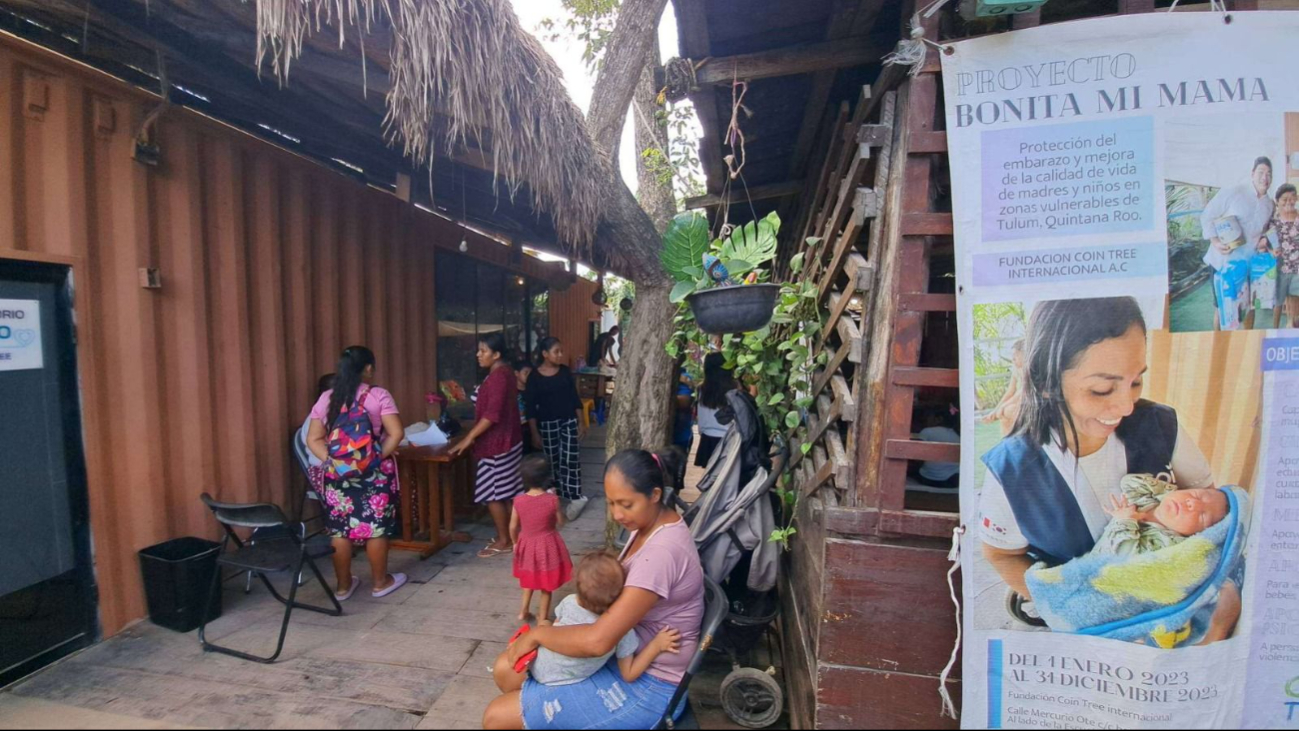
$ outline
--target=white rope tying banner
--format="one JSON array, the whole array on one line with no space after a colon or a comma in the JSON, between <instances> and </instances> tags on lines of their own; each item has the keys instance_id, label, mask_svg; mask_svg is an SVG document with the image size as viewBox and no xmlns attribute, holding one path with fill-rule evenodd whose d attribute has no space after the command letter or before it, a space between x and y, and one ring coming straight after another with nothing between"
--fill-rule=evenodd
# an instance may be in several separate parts
<instances>
[{"instance_id":1,"label":"white rope tying banner","mask_svg":"<svg viewBox=\"0 0 1299 731\"><path fill-rule=\"evenodd\" d=\"M966 531L965 526L959 526L953 529L952 547L947 558L952 564L947 574L947 580L952 601L955 607L956 629L956 641L951 655L948 662L940 676L940 694L942 701L942 715L957 719L958 715L947 687L947 681L955 666L962 640L962 622L960 601L954 585L954 574L960 567L961 540Z\"/></svg>"},{"instance_id":2,"label":"white rope tying banner","mask_svg":"<svg viewBox=\"0 0 1299 731\"><path fill-rule=\"evenodd\" d=\"M899 42L896 50L883 58L882 62L887 65L902 65L910 67L909 74L914 77L920 73L927 53L927 46L931 46L947 53L949 47L935 42L925 37L925 31L922 25L922 21L931 17L939 11L949 0L934 0L931 4L911 17L910 38Z\"/></svg>"}]
</instances>

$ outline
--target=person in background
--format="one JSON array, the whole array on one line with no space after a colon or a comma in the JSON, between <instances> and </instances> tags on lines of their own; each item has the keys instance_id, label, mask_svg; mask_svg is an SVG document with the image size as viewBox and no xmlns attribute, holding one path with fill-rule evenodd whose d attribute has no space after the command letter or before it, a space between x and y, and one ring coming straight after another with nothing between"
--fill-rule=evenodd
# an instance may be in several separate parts
<instances>
[{"instance_id":1,"label":"person in background","mask_svg":"<svg viewBox=\"0 0 1299 731\"><path fill-rule=\"evenodd\" d=\"M1236 262L1243 262L1246 266L1254 253L1268 250L1268 244L1265 233L1274 213L1274 204L1268 193L1273 177L1272 163L1268 157L1258 157L1254 162L1249 182L1222 188L1209 203L1201 215L1202 234L1211 242L1203 261L1214 270L1215 302L1227 267ZM1244 244L1234 249L1217 235L1217 218L1235 215L1244 233ZM1237 289L1237 302L1252 302L1249 292L1248 276ZM1254 309L1250 306L1243 322L1244 330L1253 328ZM1214 331L1222 328L1222 319L1219 313L1220 306L1215 306Z\"/></svg>"},{"instance_id":2,"label":"person in background","mask_svg":"<svg viewBox=\"0 0 1299 731\"><path fill-rule=\"evenodd\" d=\"M1000 422L1002 436L1008 436L1013 429L1020 407L1023 395L1022 389L1024 362L1024 340L1020 339L1014 343L1012 351L1012 366L1009 373L1009 384L1003 396L996 406L982 419L983 423Z\"/></svg>"},{"instance_id":3,"label":"person in background","mask_svg":"<svg viewBox=\"0 0 1299 731\"><path fill-rule=\"evenodd\" d=\"M324 499L329 510L324 519L335 550L333 559L337 581L336 597L341 601L350 599L361 583L352 573L353 544L364 546L372 568L372 595L378 599L394 593L408 581L404 574L388 574L389 538L397 529L397 467L393 456L404 436L404 427L393 398L387 390L373 386L377 359L368 348L353 345L342 352L331 388L322 394L311 411L307 444L310 451L325 465ZM356 455L367 455L364 465L356 462Z\"/></svg>"},{"instance_id":4,"label":"person in background","mask_svg":"<svg viewBox=\"0 0 1299 731\"><path fill-rule=\"evenodd\" d=\"M919 432L918 437L919 441L960 444L961 440L958 429L959 423L953 407L934 407L927 416L926 427ZM959 477L960 463L927 461L922 464L916 478L926 486L938 488L957 489L960 483Z\"/></svg>"},{"instance_id":5,"label":"person in background","mask_svg":"<svg viewBox=\"0 0 1299 731\"><path fill-rule=\"evenodd\" d=\"M501 332L485 333L479 338L477 358L480 367L488 370L488 375L478 390L475 406L476 424L465 437L450 448L450 454L457 456L471 449L478 462L475 485L475 503L487 505L497 531L496 539L477 554L481 559L511 552L512 546L509 530L512 499L524 490L519 468L523 453L522 422L519 412L516 376L506 358L507 345Z\"/></svg>"},{"instance_id":6,"label":"person in background","mask_svg":"<svg viewBox=\"0 0 1299 731\"><path fill-rule=\"evenodd\" d=\"M682 450L685 455L689 455L694 443L694 419L695 391L691 380L686 370L682 367L675 397L676 408L673 432L673 444Z\"/></svg>"},{"instance_id":7,"label":"person in background","mask_svg":"<svg viewBox=\"0 0 1299 731\"><path fill-rule=\"evenodd\" d=\"M516 379L518 408L520 416L520 421L526 433L528 426L528 420L525 396L525 392L528 380L534 370L534 364L527 358L519 358L513 361L513 368ZM535 453L539 448L525 438L523 447L525 455Z\"/></svg>"},{"instance_id":8,"label":"person in background","mask_svg":"<svg viewBox=\"0 0 1299 731\"><path fill-rule=\"evenodd\" d=\"M730 419L724 424L719 418L719 413L728 407L727 395L739 387L731 371L725 368L725 357L720 353L711 353L704 358L704 377L697 408L697 420L700 436L700 441L694 465L701 467L707 466L717 446L726 433Z\"/></svg>"},{"instance_id":9,"label":"person in background","mask_svg":"<svg viewBox=\"0 0 1299 731\"><path fill-rule=\"evenodd\" d=\"M574 521L586 507L588 499L582 495L581 442L586 437L586 428L582 422L582 406L574 376L565 363L565 355L561 341L554 337L547 337L540 342L541 362L531 373L526 383L525 400L529 430L534 447L543 450L553 469L559 497L567 501L566 518Z\"/></svg>"},{"instance_id":10,"label":"person in background","mask_svg":"<svg viewBox=\"0 0 1299 731\"><path fill-rule=\"evenodd\" d=\"M618 361L615 351L618 347L618 338L620 334L620 327L615 325L609 331L598 338L596 347L597 349L598 365L602 367L616 368Z\"/></svg>"},{"instance_id":11,"label":"person in background","mask_svg":"<svg viewBox=\"0 0 1299 731\"><path fill-rule=\"evenodd\" d=\"M1297 191L1295 186L1287 183L1278 187L1275 195L1277 203L1271 226L1275 234L1274 253L1278 261L1278 283L1276 304L1274 308L1274 328L1281 328L1282 304L1289 317L1290 328L1299 327L1299 260L1299 211L1296 211Z\"/></svg>"},{"instance_id":12,"label":"person in background","mask_svg":"<svg viewBox=\"0 0 1299 731\"><path fill-rule=\"evenodd\" d=\"M294 448L308 477L310 488L319 499L323 499L325 482L325 473L323 467L323 461L307 447L312 417L309 413L303 423L297 435L298 444ZM330 373L322 376L318 379L317 401L331 388L336 374Z\"/></svg>"}]
</instances>

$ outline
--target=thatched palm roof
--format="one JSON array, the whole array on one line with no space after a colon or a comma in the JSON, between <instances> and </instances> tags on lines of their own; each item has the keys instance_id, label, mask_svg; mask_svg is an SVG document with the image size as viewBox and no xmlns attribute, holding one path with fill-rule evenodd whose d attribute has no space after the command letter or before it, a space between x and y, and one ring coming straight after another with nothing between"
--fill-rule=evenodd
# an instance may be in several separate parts
<instances>
[{"instance_id":1,"label":"thatched palm roof","mask_svg":"<svg viewBox=\"0 0 1299 731\"><path fill-rule=\"evenodd\" d=\"M173 104L190 106L355 176L374 186L395 191L399 173L412 174L414 201L522 244L619 268L620 251L601 223L601 208L613 178L609 163L590 141L582 115L567 95L559 69L515 16L507 0L0 0L0 28L23 36L156 92L160 74L168 79Z\"/></svg>"},{"instance_id":2,"label":"thatched palm roof","mask_svg":"<svg viewBox=\"0 0 1299 731\"><path fill-rule=\"evenodd\" d=\"M449 151L492 133L492 168L516 191L522 182L530 183L536 209L550 211L560 234L571 242L587 244L593 241L609 169L587 134L582 114L569 98L560 70L532 35L523 30L507 0L251 0L257 5L257 63L269 62L277 76L286 81L308 35L331 25L343 43L348 33L366 36L378 21L391 26L386 132L412 158L431 165L441 144ZM441 130L436 122L441 113L451 121Z\"/></svg>"}]
</instances>

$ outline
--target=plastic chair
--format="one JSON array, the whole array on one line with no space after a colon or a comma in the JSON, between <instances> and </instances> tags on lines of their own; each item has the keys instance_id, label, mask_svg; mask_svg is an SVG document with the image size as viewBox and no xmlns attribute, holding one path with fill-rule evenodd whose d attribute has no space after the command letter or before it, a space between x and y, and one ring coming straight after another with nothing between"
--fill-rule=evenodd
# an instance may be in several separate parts
<instances>
[{"instance_id":1,"label":"plastic chair","mask_svg":"<svg viewBox=\"0 0 1299 731\"><path fill-rule=\"evenodd\" d=\"M711 647L728 614L729 608L729 601L722 587L711 579L705 577L705 613L700 635L700 642L683 678L677 687L663 717L653 728L674 731L678 729L696 729L700 727L687 700L681 718L673 720L673 710L683 703L692 679L700 670L706 654Z\"/></svg>"},{"instance_id":2,"label":"plastic chair","mask_svg":"<svg viewBox=\"0 0 1299 731\"><path fill-rule=\"evenodd\" d=\"M257 575L278 602L286 606L275 653L268 657L259 657L210 643L206 640L205 631L210 618L205 611L198 633L204 652L215 652L265 664L273 663L282 652L292 611L297 608L337 617L343 614L342 607L315 563L315 559L333 555L335 549L323 535L307 536L305 524L291 524L277 505L265 504L235 504L218 502L205 492L201 497L225 532L206 607L210 607L221 580L221 565ZM298 603L295 598L299 587L297 577L309 568L333 604L333 609ZM291 577L288 598L281 597L267 577L271 574L287 574ZM241 541L235 532L236 528L262 530L264 535L255 543Z\"/></svg>"},{"instance_id":3,"label":"plastic chair","mask_svg":"<svg viewBox=\"0 0 1299 731\"><path fill-rule=\"evenodd\" d=\"M584 427L589 429L591 425L591 419L592 413L595 408L595 403L594 399L582 399L581 401L583 413Z\"/></svg>"}]
</instances>

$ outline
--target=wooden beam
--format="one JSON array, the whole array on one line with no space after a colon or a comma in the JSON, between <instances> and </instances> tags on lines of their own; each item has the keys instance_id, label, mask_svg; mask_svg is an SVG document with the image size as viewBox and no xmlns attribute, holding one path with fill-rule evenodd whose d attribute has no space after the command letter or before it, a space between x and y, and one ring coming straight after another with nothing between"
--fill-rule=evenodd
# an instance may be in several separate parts
<instances>
[{"instance_id":1,"label":"wooden beam","mask_svg":"<svg viewBox=\"0 0 1299 731\"><path fill-rule=\"evenodd\" d=\"M902 235L907 236L951 236L954 232L954 226L952 214L948 213L908 213L904 215L902 226Z\"/></svg>"},{"instance_id":2,"label":"wooden beam","mask_svg":"<svg viewBox=\"0 0 1299 731\"><path fill-rule=\"evenodd\" d=\"M902 294L898 299L898 310L904 312L956 312L956 296L952 294L912 294Z\"/></svg>"},{"instance_id":3,"label":"wooden beam","mask_svg":"<svg viewBox=\"0 0 1299 731\"><path fill-rule=\"evenodd\" d=\"M880 534L885 534L939 538L950 538L953 530L958 526L960 516L956 514L926 511L899 511L838 507L824 507L821 512L823 527L829 533L853 537L874 537Z\"/></svg>"},{"instance_id":4,"label":"wooden beam","mask_svg":"<svg viewBox=\"0 0 1299 731\"><path fill-rule=\"evenodd\" d=\"M789 47L757 53L706 59L697 72L697 82L702 86L717 84L728 84L735 80L745 81L801 74L878 63L882 57L893 50L895 44L870 37L858 37L825 42L798 47Z\"/></svg>"},{"instance_id":5,"label":"wooden beam","mask_svg":"<svg viewBox=\"0 0 1299 731\"><path fill-rule=\"evenodd\" d=\"M719 195L707 195L694 197L686 199L684 206L688 209L717 207L727 201L732 204L740 203L750 200L765 200L796 195L804 191L806 181L796 180L755 186L746 190L733 188L725 199Z\"/></svg>"},{"instance_id":6,"label":"wooden beam","mask_svg":"<svg viewBox=\"0 0 1299 731\"><path fill-rule=\"evenodd\" d=\"M893 381L895 385L915 387L948 388L959 388L959 371L955 369L915 367L904 367L900 366L893 369Z\"/></svg>"},{"instance_id":7,"label":"wooden beam","mask_svg":"<svg viewBox=\"0 0 1299 731\"><path fill-rule=\"evenodd\" d=\"M898 439L888 439L885 448L885 455L886 459L944 462L960 462L961 446L957 444Z\"/></svg>"}]
</instances>

